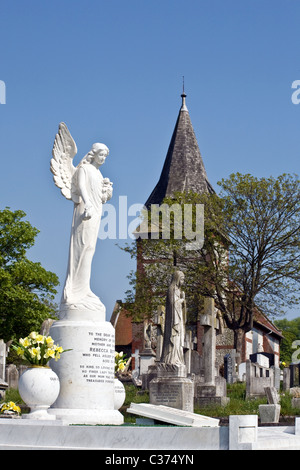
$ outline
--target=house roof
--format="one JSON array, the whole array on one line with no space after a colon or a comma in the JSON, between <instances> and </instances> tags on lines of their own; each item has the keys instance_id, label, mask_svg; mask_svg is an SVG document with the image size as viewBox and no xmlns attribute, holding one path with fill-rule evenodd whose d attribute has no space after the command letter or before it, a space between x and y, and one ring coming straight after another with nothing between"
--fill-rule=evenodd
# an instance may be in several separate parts
<instances>
[{"instance_id":1,"label":"house roof","mask_svg":"<svg viewBox=\"0 0 300 470\"><path fill-rule=\"evenodd\" d=\"M175 192L183 192L192 191L198 193L214 193L214 190L209 182L189 114L186 104L186 95L183 91L182 96L182 103L174 130L160 177L158 182L148 199L145 205L148 209L152 203L160 205L165 197L172 197Z\"/></svg>"},{"instance_id":2,"label":"house roof","mask_svg":"<svg viewBox=\"0 0 300 470\"><path fill-rule=\"evenodd\" d=\"M283 336L282 331L277 328L263 313L256 309L253 319L255 323L267 330L269 334L272 334L278 337L283 338Z\"/></svg>"}]
</instances>

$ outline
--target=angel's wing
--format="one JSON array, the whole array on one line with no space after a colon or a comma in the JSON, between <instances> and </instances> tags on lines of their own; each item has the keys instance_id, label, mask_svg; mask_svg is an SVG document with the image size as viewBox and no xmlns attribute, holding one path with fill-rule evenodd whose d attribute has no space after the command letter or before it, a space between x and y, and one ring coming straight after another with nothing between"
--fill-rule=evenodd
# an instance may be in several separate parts
<instances>
[{"instance_id":1,"label":"angel's wing","mask_svg":"<svg viewBox=\"0 0 300 470\"><path fill-rule=\"evenodd\" d=\"M63 195L68 199L72 199L72 191L71 193L72 180L75 170L73 163L73 159L77 152L77 147L65 123L61 122L59 126L58 134L56 135L53 147L50 169L53 174L53 178L56 186L60 188Z\"/></svg>"}]
</instances>

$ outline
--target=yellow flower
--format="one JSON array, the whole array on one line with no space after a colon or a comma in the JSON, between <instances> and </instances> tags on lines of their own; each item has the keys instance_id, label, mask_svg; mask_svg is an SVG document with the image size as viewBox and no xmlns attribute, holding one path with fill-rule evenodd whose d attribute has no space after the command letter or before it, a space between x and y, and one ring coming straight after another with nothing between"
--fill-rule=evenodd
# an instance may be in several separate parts
<instances>
[{"instance_id":1,"label":"yellow flower","mask_svg":"<svg viewBox=\"0 0 300 470\"><path fill-rule=\"evenodd\" d=\"M23 339L21 338L20 337L19 343L26 348L30 346L31 344L31 342L28 337L27 337Z\"/></svg>"},{"instance_id":2,"label":"yellow flower","mask_svg":"<svg viewBox=\"0 0 300 470\"><path fill-rule=\"evenodd\" d=\"M62 353L63 352L63 348L59 346L57 346L55 350L56 353Z\"/></svg>"},{"instance_id":3,"label":"yellow flower","mask_svg":"<svg viewBox=\"0 0 300 470\"><path fill-rule=\"evenodd\" d=\"M35 340L38 334L36 333L38 332L34 332L34 331L30 333L29 337L30 339L34 339Z\"/></svg>"},{"instance_id":4,"label":"yellow flower","mask_svg":"<svg viewBox=\"0 0 300 470\"><path fill-rule=\"evenodd\" d=\"M0 412L2 413L6 411L12 411L19 414L21 413L21 411L20 407L15 404L15 403L11 401L9 402L3 403L1 407L0 405Z\"/></svg>"},{"instance_id":5,"label":"yellow flower","mask_svg":"<svg viewBox=\"0 0 300 470\"><path fill-rule=\"evenodd\" d=\"M14 404L13 407L13 411L17 412L19 415L21 412L21 411L20 407Z\"/></svg>"},{"instance_id":6,"label":"yellow flower","mask_svg":"<svg viewBox=\"0 0 300 470\"><path fill-rule=\"evenodd\" d=\"M32 348L28 350L31 355L32 358L35 358L39 360L41 359L40 351L40 347L36 347L38 348Z\"/></svg>"},{"instance_id":7,"label":"yellow flower","mask_svg":"<svg viewBox=\"0 0 300 470\"><path fill-rule=\"evenodd\" d=\"M42 335L37 335L35 339L36 342L39 343L43 343L44 341L44 336Z\"/></svg>"},{"instance_id":8,"label":"yellow flower","mask_svg":"<svg viewBox=\"0 0 300 470\"><path fill-rule=\"evenodd\" d=\"M54 357L55 351L53 349L49 348L48 348L45 353L44 356L44 358L50 358L48 357L52 358Z\"/></svg>"},{"instance_id":9,"label":"yellow flower","mask_svg":"<svg viewBox=\"0 0 300 470\"><path fill-rule=\"evenodd\" d=\"M18 347L16 353L17 351L17 355L19 356L23 356L23 352L24 352L22 348L20 347Z\"/></svg>"},{"instance_id":10,"label":"yellow flower","mask_svg":"<svg viewBox=\"0 0 300 470\"><path fill-rule=\"evenodd\" d=\"M52 347L54 344L54 342L51 336L47 336L49 337L46 337L46 342L48 347Z\"/></svg>"}]
</instances>

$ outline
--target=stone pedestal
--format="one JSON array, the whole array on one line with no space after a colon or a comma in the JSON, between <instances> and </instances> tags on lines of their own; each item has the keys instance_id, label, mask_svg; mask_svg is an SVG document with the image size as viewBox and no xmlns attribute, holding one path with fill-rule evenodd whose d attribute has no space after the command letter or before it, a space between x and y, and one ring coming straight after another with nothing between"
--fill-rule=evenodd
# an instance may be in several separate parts
<instances>
[{"instance_id":1,"label":"stone pedestal","mask_svg":"<svg viewBox=\"0 0 300 470\"><path fill-rule=\"evenodd\" d=\"M275 423L279 423L280 413L281 408L280 404L266 404L264 405L259 405L259 410L260 422L263 423L270 423L268 424Z\"/></svg>"},{"instance_id":2,"label":"stone pedestal","mask_svg":"<svg viewBox=\"0 0 300 470\"><path fill-rule=\"evenodd\" d=\"M115 333L114 329L110 322L98 321L96 313L80 312L74 316L70 314L52 325L50 333L55 343L70 351L63 353L58 361L51 360L50 365L59 377L60 383L60 393L56 401L48 411L65 422L71 424L100 424L105 425L109 424L116 425L123 423L123 417L119 411L114 409L114 367Z\"/></svg>"},{"instance_id":3,"label":"stone pedestal","mask_svg":"<svg viewBox=\"0 0 300 470\"><path fill-rule=\"evenodd\" d=\"M226 387L226 380L222 377L215 377L215 384L199 383L196 387L195 405L201 407L209 405L214 404L222 406L226 406L229 402L230 398L226 396L227 392Z\"/></svg>"},{"instance_id":4,"label":"stone pedestal","mask_svg":"<svg viewBox=\"0 0 300 470\"><path fill-rule=\"evenodd\" d=\"M157 366L157 377L151 380L149 386L150 403L154 405L162 405L190 412L193 412L194 408L194 386L193 381L186 377L186 370L185 366L177 366L159 363Z\"/></svg>"},{"instance_id":5,"label":"stone pedestal","mask_svg":"<svg viewBox=\"0 0 300 470\"><path fill-rule=\"evenodd\" d=\"M139 358L140 369L139 370L139 374L141 378L142 382L142 389L149 389L149 384L152 377L150 378L149 372L153 366L156 370L155 364L154 366L155 362L156 355L153 351L152 349L145 349L144 351L140 353Z\"/></svg>"},{"instance_id":6,"label":"stone pedestal","mask_svg":"<svg viewBox=\"0 0 300 470\"><path fill-rule=\"evenodd\" d=\"M148 367L154 365L156 355L153 351L152 349L145 349L144 351L140 353L139 357L140 363L140 375L147 374L148 372Z\"/></svg>"}]
</instances>

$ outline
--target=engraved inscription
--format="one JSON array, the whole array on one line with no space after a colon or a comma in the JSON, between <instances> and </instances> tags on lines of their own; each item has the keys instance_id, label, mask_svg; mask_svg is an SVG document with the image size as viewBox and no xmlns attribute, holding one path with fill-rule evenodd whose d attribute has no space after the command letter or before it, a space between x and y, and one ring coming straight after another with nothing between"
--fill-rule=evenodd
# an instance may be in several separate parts
<instances>
[{"instance_id":1,"label":"engraved inscription","mask_svg":"<svg viewBox=\"0 0 300 470\"><path fill-rule=\"evenodd\" d=\"M89 346L88 350L82 353L82 361L79 366L81 371L82 377L88 383L114 383L114 335L109 333L99 332L89 332Z\"/></svg>"}]
</instances>

